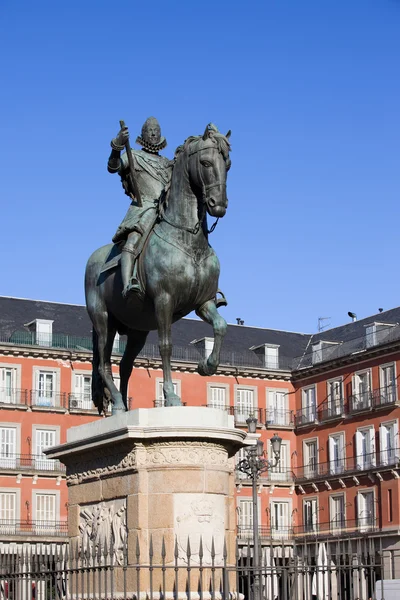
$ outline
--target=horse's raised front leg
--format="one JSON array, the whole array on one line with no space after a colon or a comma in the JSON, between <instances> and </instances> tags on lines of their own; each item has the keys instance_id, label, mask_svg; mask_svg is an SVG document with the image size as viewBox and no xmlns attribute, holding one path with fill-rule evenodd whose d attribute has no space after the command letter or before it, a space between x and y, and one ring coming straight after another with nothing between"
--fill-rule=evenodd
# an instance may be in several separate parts
<instances>
[{"instance_id":1,"label":"horse's raised front leg","mask_svg":"<svg viewBox=\"0 0 400 600\"><path fill-rule=\"evenodd\" d=\"M146 341L148 332L136 331L129 331L127 338L127 344L122 358L120 364L120 390L126 410L128 410L127 394L129 378L132 372L134 361L142 349Z\"/></svg>"},{"instance_id":2,"label":"horse's raised front leg","mask_svg":"<svg viewBox=\"0 0 400 600\"><path fill-rule=\"evenodd\" d=\"M171 296L167 294L160 294L155 300L155 312L158 326L159 346L162 361L163 375L163 390L165 401L165 406L179 406L182 404L181 400L174 390L171 373L172 339L171 335L172 313L173 307Z\"/></svg>"},{"instance_id":3,"label":"horse's raised front leg","mask_svg":"<svg viewBox=\"0 0 400 600\"><path fill-rule=\"evenodd\" d=\"M227 330L227 324L224 318L219 314L214 300L210 300L196 310L196 314L204 321L212 325L214 333L214 342L212 351L208 358L204 358L199 362L198 369L199 374L203 376L207 376L215 374L219 365L222 342Z\"/></svg>"}]
</instances>

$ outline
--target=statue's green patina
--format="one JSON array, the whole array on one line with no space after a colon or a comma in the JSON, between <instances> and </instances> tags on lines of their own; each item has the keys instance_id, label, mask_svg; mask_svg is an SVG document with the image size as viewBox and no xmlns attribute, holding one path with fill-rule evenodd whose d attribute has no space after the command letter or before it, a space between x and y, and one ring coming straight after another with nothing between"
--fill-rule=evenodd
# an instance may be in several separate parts
<instances>
[{"instance_id":1,"label":"statue's green patina","mask_svg":"<svg viewBox=\"0 0 400 600\"><path fill-rule=\"evenodd\" d=\"M86 267L85 285L87 308L93 324L93 365L92 398L100 413L105 412L111 400L113 414L127 409L127 387L135 358L143 347L149 330L158 329L163 371L165 406L181 405L181 399L174 393L171 375L171 324L194 310L198 316L212 325L214 332L214 346L210 355L199 362L198 370L201 375L214 375L218 366L222 341L226 331L226 322L218 312L218 306L226 303L224 298L218 299L219 260L208 242L207 213L218 218L224 216L227 207L226 184L227 172L230 166L229 141L230 132L224 137L212 123L206 129L203 136L191 136L176 150L174 163L157 154L166 144L157 121L151 117L146 122L137 141L143 146L141 151L131 150L128 143L129 133L123 122L119 134L111 141L112 151L108 163L109 172L119 172L126 193L131 197L132 203L111 244L96 250L90 258ZM111 370L111 354L116 331L127 336L126 348L120 364L120 392L114 385ZM127 146L127 152L121 155L121 150Z\"/></svg>"}]
</instances>

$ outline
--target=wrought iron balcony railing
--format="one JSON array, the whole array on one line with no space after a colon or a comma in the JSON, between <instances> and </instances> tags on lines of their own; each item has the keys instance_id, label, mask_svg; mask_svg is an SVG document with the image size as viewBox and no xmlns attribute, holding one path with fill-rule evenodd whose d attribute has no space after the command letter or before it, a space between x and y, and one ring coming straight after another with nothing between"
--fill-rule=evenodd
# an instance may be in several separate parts
<instances>
[{"instance_id":1,"label":"wrought iron balcony railing","mask_svg":"<svg viewBox=\"0 0 400 600\"><path fill-rule=\"evenodd\" d=\"M345 403L343 398L329 398L321 404L318 408L318 421L323 422L334 419L339 418L345 415Z\"/></svg>"},{"instance_id":2,"label":"wrought iron balcony railing","mask_svg":"<svg viewBox=\"0 0 400 600\"><path fill-rule=\"evenodd\" d=\"M297 411L295 417L295 427L299 427L316 423L317 421L317 408L314 404L305 407Z\"/></svg>"},{"instance_id":3,"label":"wrought iron balcony railing","mask_svg":"<svg viewBox=\"0 0 400 600\"><path fill-rule=\"evenodd\" d=\"M266 426L286 427L290 427L294 426L294 416L293 411L287 410L271 409L267 408L265 412L266 412L266 416L265 421Z\"/></svg>"},{"instance_id":4,"label":"wrought iron balcony railing","mask_svg":"<svg viewBox=\"0 0 400 600\"><path fill-rule=\"evenodd\" d=\"M60 461L49 459L44 455L34 454L25 454L5 453L4 451L0 453L0 472L5 471L22 471L26 470L33 471L51 471L65 473L66 467Z\"/></svg>"},{"instance_id":5,"label":"wrought iron balcony railing","mask_svg":"<svg viewBox=\"0 0 400 600\"><path fill-rule=\"evenodd\" d=\"M234 416L235 424L239 425L246 426L246 420L250 417L256 417L259 425L263 424L264 411L260 408L248 407L244 407L230 406L229 409L230 414Z\"/></svg>"},{"instance_id":6,"label":"wrought iron balcony railing","mask_svg":"<svg viewBox=\"0 0 400 600\"><path fill-rule=\"evenodd\" d=\"M40 390L35 389L30 391L30 405L38 407L61 408L67 408L67 397L66 393L61 393L50 391L44 390Z\"/></svg>"},{"instance_id":7,"label":"wrought iron balcony railing","mask_svg":"<svg viewBox=\"0 0 400 600\"><path fill-rule=\"evenodd\" d=\"M33 535L38 536L66 537L68 534L68 525L67 521L41 520L28 520L0 519L0 535L15 536Z\"/></svg>"},{"instance_id":8,"label":"wrought iron balcony railing","mask_svg":"<svg viewBox=\"0 0 400 600\"><path fill-rule=\"evenodd\" d=\"M388 467L394 467L400 464L400 448L388 448L383 449L379 452L360 454L356 456L345 457L326 462L313 462L309 464L298 467L294 472L295 480L300 483L303 480L311 480L319 478L326 478L338 476L346 474L356 474L365 471L376 470Z\"/></svg>"},{"instance_id":9,"label":"wrought iron balcony railing","mask_svg":"<svg viewBox=\"0 0 400 600\"><path fill-rule=\"evenodd\" d=\"M0 405L28 405L29 401L29 395L28 390L10 387L0 387Z\"/></svg>"},{"instance_id":10,"label":"wrought iron balcony railing","mask_svg":"<svg viewBox=\"0 0 400 600\"><path fill-rule=\"evenodd\" d=\"M275 483L284 482L288 483L293 482L294 478L293 470L289 469L280 469L279 466L271 469L261 474L258 481L260 485L267 482L270 483ZM250 477L243 472L237 471L236 474L236 479L237 483L247 483L251 484L252 481Z\"/></svg>"}]
</instances>

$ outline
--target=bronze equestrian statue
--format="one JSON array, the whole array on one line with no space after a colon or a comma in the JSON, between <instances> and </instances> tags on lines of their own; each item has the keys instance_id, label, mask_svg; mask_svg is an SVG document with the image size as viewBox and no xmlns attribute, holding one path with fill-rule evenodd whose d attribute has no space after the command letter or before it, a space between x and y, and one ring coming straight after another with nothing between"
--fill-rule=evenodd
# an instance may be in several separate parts
<instances>
[{"instance_id":1,"label":"bronze equestrian statue","mask_svg":"<svg viewBox=\"0 0 400 600\"><path fill-rule=\"evenodd\" d=\"M111 244L96 250L88 260L85 277L85 287L87 308L93 324L93 359L92 398L100 414L105 413L111 400L113 414L127 410L127 392L134 361L144 345L149 331L157 328L163 372L163 389L166 406L181 406L181 400L174 392L171 374L171 324L194 310L199 317L212 325L214 332L214 347L208 358L199 360L198 371L201 375L213 375L217 370L222 342L227 324L218 311L218 306L227 302L218 297L219 260L208 242L207 214L217 218L224 217L227 208L226 181L230 163L229 131L225 137L211 124L207 126L203 136L191 136L177 150L173 162L157 154L166 144L156 119L150 118L146 122L137 141L142 147L142 151L130 150L128 130L121 121L121 132L111 141L112 150L107 169L120 174L124 189L133 201ZM115 385L111 370L111 355L116 332L127 337L126 349L120 363L120 392ZM127 151L121 155L124 146Z\"/></svg>"}]
</instances>

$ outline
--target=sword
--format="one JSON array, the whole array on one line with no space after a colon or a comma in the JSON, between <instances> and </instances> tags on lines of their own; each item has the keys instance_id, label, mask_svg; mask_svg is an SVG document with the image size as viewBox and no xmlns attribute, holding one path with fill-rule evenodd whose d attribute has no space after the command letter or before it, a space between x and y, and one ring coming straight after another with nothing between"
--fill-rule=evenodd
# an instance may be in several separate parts
<instances>
[{"instance_id":1,"label":"sword","mask_svg":"<svg viewBox=\"0 0 400 600\"><path fill-rule=\"evenodd\" d=\"M128 139L125 145L125 147L128 159L129 169L129 174L128 179L135 198L139 207L143 206L140 193L137 184L134 174L134 168L133 161L130 144L129 139ZM120 120L120 125L121 129L125 127L125 122L122 120Z\"/></svg>"}]
</instances>

